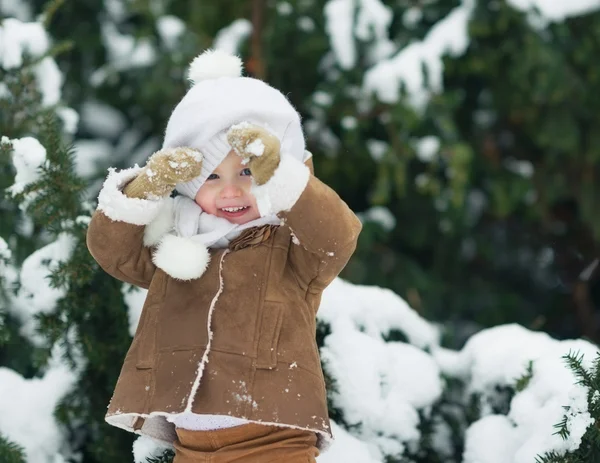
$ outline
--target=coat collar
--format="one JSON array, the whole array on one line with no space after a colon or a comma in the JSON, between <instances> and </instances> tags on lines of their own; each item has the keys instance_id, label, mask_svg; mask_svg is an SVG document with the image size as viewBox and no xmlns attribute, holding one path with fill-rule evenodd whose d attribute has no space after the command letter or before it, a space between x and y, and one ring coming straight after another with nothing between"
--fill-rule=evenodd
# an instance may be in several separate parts
<instances>
[{"instance_id":1,"label":"coat collar","mask_svg":"<svg viewBox=\"0 0 600 463\"><path fill-rule=\"evenodd\" d=\"M229 244L229 250L235 251L247 247L253 247L269 239L278 227L277 225L268 224L259 227L255 227L245 230Z\"/></svg>"}]
</instances>

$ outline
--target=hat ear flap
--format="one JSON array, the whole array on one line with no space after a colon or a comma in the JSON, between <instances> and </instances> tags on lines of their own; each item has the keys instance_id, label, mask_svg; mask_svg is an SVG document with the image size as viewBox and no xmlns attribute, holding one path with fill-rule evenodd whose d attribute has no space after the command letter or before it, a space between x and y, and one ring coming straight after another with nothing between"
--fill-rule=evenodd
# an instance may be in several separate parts
<instances>
[{"instance_id":1,"label":"hat ear flap","mask_svg":"<svg viewBox=\"0 0 600 463\"><path fill-rule=\"evenodd\" d=\"M242 60L237 56L218 50L213 50L209 49L198 56L191 62L188 71L188 79L194 84L209 79L214 79L222 77L241 77L243 68Z\"/></svg>"}]
</instances>

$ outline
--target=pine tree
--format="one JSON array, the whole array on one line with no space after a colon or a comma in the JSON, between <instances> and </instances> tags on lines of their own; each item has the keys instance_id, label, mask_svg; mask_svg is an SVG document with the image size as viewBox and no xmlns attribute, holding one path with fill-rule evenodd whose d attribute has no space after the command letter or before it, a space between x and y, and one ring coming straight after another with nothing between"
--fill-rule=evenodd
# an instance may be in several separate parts
<instances>
[{"instance_id":1,"label":"pine tree","mask_svg":"<svg viewBox=\"0 0 600 463\"><path fill-rule=\"evenodd\" d=\"M62 347L64 358L79 374L79 383L57 408L56 416L65 427L72 450L86 456L86 461L103 461L108 456L118 460L131 449L131 437L104 425L103 414L118 373L120 359L130 340L126 327L126 317L119 285L100 271L86 249L85 234L93 205L85 200L87 183L75 173L74 154L64 130L64 111L57 103L47 104L36 77L37 66L61 46L39 56L27 56L19 66L0 68L1 79L6 85L0 104L0 133L3 137L0 153L0 189L1 236L8 245L3 251L3 268L10 266L18 271L32 253L59 240L72 246L67 258L53 264L48 283L49 287L62 290L64 294L51 309L37 314L35 320L37 341L35 345L21 334L22 322L16 309L11 306L22 291L18 273L14 281L2 280L2 344L0 348L0 363L18 372L27 378L43 375L53 347L58 345ZM16 146L24 140L38 143L45 154L35 172L34 179L29 178L17 189L7 190L7 186L15 182L15 173L11 159L18 155ZM20 455L15 447L7 443L2 445L0 461L14 461Z\"/></svg>"}]
</instances>

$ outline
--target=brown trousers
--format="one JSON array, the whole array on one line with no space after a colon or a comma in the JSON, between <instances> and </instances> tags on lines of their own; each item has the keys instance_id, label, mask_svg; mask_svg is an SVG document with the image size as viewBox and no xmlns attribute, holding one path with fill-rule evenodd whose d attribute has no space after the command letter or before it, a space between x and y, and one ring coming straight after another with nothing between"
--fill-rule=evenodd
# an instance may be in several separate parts
<instances>
[{"instance_id":1,"label":"brown trousers","mask_svg":"<svg viewBox=\"0 0 600 463\"><path fill-rule=\"evenodd\" d=\"M225 429L202 431L195 431L176 428L178 440L174 442L176 453L173 463L274 463L278 462L293 463L315 463L320 451L316 448L317 437L314 432L290 428L263 425L254 423L250 423Z\"/></svg>"}]
</instances>

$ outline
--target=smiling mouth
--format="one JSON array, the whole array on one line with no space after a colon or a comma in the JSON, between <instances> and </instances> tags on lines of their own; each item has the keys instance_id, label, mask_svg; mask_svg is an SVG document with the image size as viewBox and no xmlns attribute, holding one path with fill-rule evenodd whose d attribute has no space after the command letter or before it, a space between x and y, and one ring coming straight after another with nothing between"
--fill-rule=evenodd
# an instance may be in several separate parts
<instances>
[{"instance_id":1,"label":"smiling mouth","mask_svg":"<svg viewBox=\"0 0 600 463\"><path fill-rule=\"evenodd\" d=\"M237 212L242 211L248 209L249 206L242 206L240 207L233 207L221 208L222 211L227 212Z\"/></svg>"},{"instance_id":2,"label":"smiling mouth","mask_svg":"<svg viewBox=\"0 0 600 463\"><path fill-rule=\"evenodd\" d=\"M220 208L220 209L224 216L232 218L241 216L243 215L249 210L250 206L243 206L239 207L234 207Z\"/></svg>"}]
</instances>

